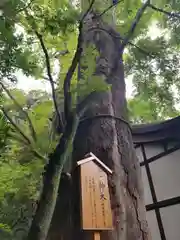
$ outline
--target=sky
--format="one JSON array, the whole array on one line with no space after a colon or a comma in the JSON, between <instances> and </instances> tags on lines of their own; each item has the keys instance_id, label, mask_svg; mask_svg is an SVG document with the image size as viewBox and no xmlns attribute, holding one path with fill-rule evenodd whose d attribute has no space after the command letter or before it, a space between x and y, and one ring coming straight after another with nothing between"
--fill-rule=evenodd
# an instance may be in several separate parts
<instances>
[{"instance_id":1,"label":"sky","mask_svg":"<svg viewBox=\"0 0 180 240\"><path fill-rule=\"evenodd\" d=\"M22 74L23 73L18 72L16 75L18 80L17 88L19 88L27 92L31 90L37 89L42 90L49 92L51 92L51 88L49 83L48 81L36 80L32 78L29 78ZM131 99L134 88L132 83L132 79L130 76L127 80L126 78L126 97Z\"/></svg>"},{"instance_id":2,"label":"sky","mask_svg":"<svg viewBox=\"0 0 180 240\"><path fill-rule=\"evenodd\" d=\"M50 85L48 81L36 80L35 79L30 77L26 77L25 75L20 72L19 72L15 74L18 80L17 87L18 88L19 88L25 91L25 92L29 92L28 91L37 89L42 90L49 92L51 91L51 89Z\"/></svg>"}]
</instances>

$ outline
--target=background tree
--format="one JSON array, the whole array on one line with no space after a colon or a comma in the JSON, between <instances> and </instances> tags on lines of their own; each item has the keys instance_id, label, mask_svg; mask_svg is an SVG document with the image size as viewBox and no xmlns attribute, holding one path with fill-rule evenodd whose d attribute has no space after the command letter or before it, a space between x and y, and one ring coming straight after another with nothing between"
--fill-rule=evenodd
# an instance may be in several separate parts
<instances>
[{"instance_id":1,"label":"background tree","mask_svg":"<svg viewBox=\"0 0 180 240\"><path fill-rule=\"evenodd\" d=\"M1 161L0 170L1 174L0 199L1 210L0 217L1 226L2 230L1 234L3 239L21 239L26 236L31 222L32 214L34 213L36 202L39 196L39 191L41 188L41 175L45 162L43 159L39 159L32 151L31 147L24 143L23 139L13 127L9 123L8 131L4 121L1 125L1 137L4 148L1 147ZM50 152L53 144L50 140L48 129L48 118L52 113L52 103L46 98L43 102L39 103L38 107L36 106L29 108L29 113L33 113L31 119L35 121L36 132L38 136L38 140L35 148L40 150L44 155L48 154L48 148ZM28 125L22 112L12 100L3 95L3 107L6 108L9 117L28 135ZM29 101L28 94L16 89L10 90L11 96L15 97L17 101L21 103L23 108L30 104L28 102L26 106L26 100ZM43 93L39 92L39 96ZM33 99L32 95L30 99ZM48 139L45 142L44 139Z\"/></svg>"}]
</instances>

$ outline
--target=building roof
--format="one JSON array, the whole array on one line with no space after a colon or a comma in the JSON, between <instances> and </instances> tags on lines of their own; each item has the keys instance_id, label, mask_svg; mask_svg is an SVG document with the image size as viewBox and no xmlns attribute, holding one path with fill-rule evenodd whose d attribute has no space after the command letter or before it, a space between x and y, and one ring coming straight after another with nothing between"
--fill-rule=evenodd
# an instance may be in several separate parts
<instances>
[{"instance_id":1,"label":"building roof","mask_svg":"<svg viewBox=\"0 0 180 240\"><path fill-rule=\"evenodd\" d=\"M142 143L148 142L152 142L172 140L180 140L180 116L177 117L169 120L168 120L157 123L148 124L134 125L132 127L132 131L133 139L134 143L139 143L144 142Z\"/></svg>"}]
</instances>

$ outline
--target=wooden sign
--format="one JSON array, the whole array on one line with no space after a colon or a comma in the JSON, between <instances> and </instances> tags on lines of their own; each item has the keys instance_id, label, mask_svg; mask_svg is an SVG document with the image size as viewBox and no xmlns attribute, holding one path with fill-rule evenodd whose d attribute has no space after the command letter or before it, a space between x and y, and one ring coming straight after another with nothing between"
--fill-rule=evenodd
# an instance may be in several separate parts
<instances>
[{"instance_id":1,"label":"wooden sign","mask_svg":"<svg viewBox=\"0 0 180 240\"><path fill-rule=\"evenodd\" d=\"M112 221L112 215L110 202L110 198L108 184L107 173L112 175L112 171L104 164L94 155L91 152L89 157L78 162L78 165L80 165L80 170L81 192L81 205L82 227L83 230L97 230L95 231L104 230L112 230L113 226Z\"/></svg>"}]
</instances>

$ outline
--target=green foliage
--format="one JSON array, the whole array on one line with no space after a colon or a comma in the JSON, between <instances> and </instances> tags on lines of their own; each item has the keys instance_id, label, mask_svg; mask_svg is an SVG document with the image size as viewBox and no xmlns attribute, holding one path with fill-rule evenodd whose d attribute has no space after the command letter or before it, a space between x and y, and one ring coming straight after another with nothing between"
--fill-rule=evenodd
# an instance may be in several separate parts
<instances>
[{"instance_id":1,"label":"green foliage","mask_svg":"<svg viewBox=\"0 0 180 240\"><path fill-rule=\"evenodd\" d=\"M13 195L16 200L17 197L20 198L23 196L27 196L31 199L32 198L36 195L36 186L34 181L31 170L28 166L22 166L17 163L8 164L10 163L1 165L0 170L1 177L0 190L0 201L2 201L6 195L7 193ZM8 193L7 191L8 188Z\"/></svg>"},{"instance_id":2,"label":"green foliage","mask_svg":"<svg viewBox=\"0 0 180 240\"><path fill-rule=\"evenodd\" d=\"M49 118L52 116L53 108L52 100L51 100L49 95L45 92L41 91L32 91L28 93L26 93L21 90L17 89L11 89L10 91L12 96L13 96L25 111L29 110L28 111L28 114L36 132L37 136L36 149L38 149L41 153L46 155L52 150L52 146L55 144L51 142L50 135L50 122ZM9 115L20 127L26 135L26 136L30 135L30 131L28 126L26 117L23 113L11 99L7 98L4 97L4 104L3 104ZM46 139L46 141L43 140ZM30 152L30 147L29 150Z\"/></svg>"},{"instance_id":3,"label":"green foliage","mask_svg":"<svg viewBox=\"0 0 180 240\"><path fill-rule=\"evenodd\" d=\"M7 233L11 233L11 231L10 227L6 224L4 224L0 223L0 230L3 231Z\"/></svg>"},{"instance_id":4,"label":"green foliage","mask_svg":"<svg viewBox=\"0 0 180 240\"><path fill-rule=\"evenodd\" d=\"M19 1L8 1L9 5L3 8L3 13L0 17L0 47L1 51L0 58L1 65L0 66L0 78L7 78L14 81L14 70L20 69L27 75L38 75L41 71L40 64L38 67L38 60L37 56L31 50L31 46L24 44L26 40L25 37L18 26L16 18L16 12L17 12L15 8L17 7ZM12 7L13 11L9 11L8 7Z\"/></svg>"},{"instance_id":5,"label":"green foliage","mask_svg":"<svg viewBox=\"0 0 180 240\"><path fill-rule=\"evenodd\" d=\"M138 102L144 101L151 105L151 111L154 115L156 120L166 119L166 118L174 116L178 114L175 103L179 102L179 98L174 94L174 89L176 89L179 96L179 57L175 47L169 45L169 42L162 36L153 40L149 37L138 39L137 45L146 52L141 52L135 47L129 47L129 52L125 59L126 63L125 68L126 73L133 76L133 81L135 88L135 97L138 97ZM151 114L149 114L149 120L152 121ZM149 122L147 118L145 120ZM146 112L143 113L146 115Z\"/></svg>"},{"instance_id":6,"label":"green foliage","mask_svg":"<svg viewBox=\"0 0 180 240\"><path fill-rule=\"evenodd\" d=\"M84 97L90 94L91 92L106 91L110 88L103 78L103 76L99 76L94 74L96 71L96 66L97 60L99 56L99 52L96 49L94 45L89 45L86 49L82 58L81 59L82 70L81 73L81 81L78 82L76 90L75 90L78 95L79 96L83 98Z\"/></svg>"},{"instance_id":7,"label":"green foliage","mask_svg":"<svg viewBox=\"0 0 180 240\"><path fill-rule=\"evenodd\" d=\"M2 231L0 231L0 237L4 239L22 239L27 232L33 212L32 208L34 203L38 198L41 187L41 176L45 162L36 158L32 152L30 146L16 140L16 138L19 134L15 132L13 128L10 129L4 117L1 117L0 126L0 139L4 146L0 146L1 161L0 162L0 220ZM48 117L52 115L52 103L49 95L41 91L32 91L28 93L24 93L23 91L16 89L11 89L11 93L21 105L23 109L28 109L28 112L37 132L37 142L35 148L45 155L53 149L55 143L50 140L48 130ZM26 120L17 106L7 96L3 96L3 104L6 109L9 110L9 114L18 125L22 129L24 133L29 134ZM6 229L7 225L9 229Z\"/></svg>"},{"instance_id":8,"label":"green foliage","mask_svg":"<svg viewBox=\"0 0 180 240\"><path fill-rule=\"evenodd\" d=\"M6 144L7 135L9 130L9 126L5 118L2 114L1 112L0 114L0 154L1 152L4 148L5 148Z\"/></svg>"}]
</instances>

